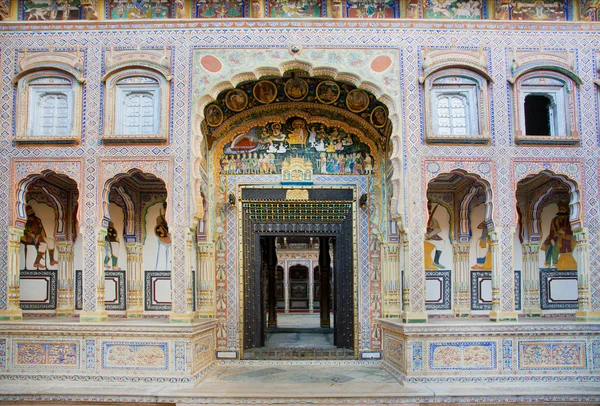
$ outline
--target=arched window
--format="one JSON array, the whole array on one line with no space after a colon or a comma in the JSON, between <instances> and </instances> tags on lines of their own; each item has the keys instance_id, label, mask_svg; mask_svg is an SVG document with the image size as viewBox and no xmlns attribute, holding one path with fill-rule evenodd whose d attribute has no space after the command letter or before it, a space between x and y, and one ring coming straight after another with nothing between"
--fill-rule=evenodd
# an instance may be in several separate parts
<instances>
[{"instance_id":1,"label":"arched window","mask_svg":"<svg viewBox=\"0 0 600 406\"><path fill-rule=\"evenodd\" d=\"M80 115L73 112L81 106L81 85L71 76L63 72L48 70L23 75L17 83L17 114L16 143L61 143L78 141L80 136Z\"/></svg>"},{"instance_id":2,"label":"arched window","mask_svg":"<svg viewBox=\"0 0 600 406\"><path fill-rule=\"evenodd\" d=\"M430 143L456 142L483 143L487 142L489 138L487 127L487 80L474 72L464 69L450 69L437 72L429 76L425 82L425 118L426 122L425 137L426 141Z\"/></svg>"},{"instance_id":3,"label":"arched window","mask_svg":"<svg viewBox=\"0 0 600 406\"><path fill-rule=\"evenodd\" d=\"M515 82L515 118L514 122L515 128L515 142L521 144L573 144L579 141L578 132L576 128L576 100L575 93L576 89L575 82L567 76L555 71L533 71L520 76Z\"/></svg>"}]
</instances>

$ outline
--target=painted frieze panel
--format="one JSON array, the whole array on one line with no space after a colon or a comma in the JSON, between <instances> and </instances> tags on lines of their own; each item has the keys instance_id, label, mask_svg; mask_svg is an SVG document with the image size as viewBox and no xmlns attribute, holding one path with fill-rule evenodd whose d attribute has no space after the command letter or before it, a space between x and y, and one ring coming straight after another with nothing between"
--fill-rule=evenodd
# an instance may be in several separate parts
<instances>
[{"instance_id":1,"label":"painted frieze panel","mask_svg":"<svg viewBox=\"0 0 600 406\"><path fill-rule=\"evenodd\" d=\"M347 0L346 5L346 16L350 18L396 18L400 17L400 12L399 1L395 0Z\"/></svg>"},{"instance_id":2,"label":"painted frieze panel","mask_svg":"<svg viewBox=\"0 0 600 406\"><path fill-rule=\"evenodd\" d=\"M600 21L600 2L597 0L583 0L580 2L581 14L581 19L587 21Z\"/></svg>"},{"instance_id":3,"label":"painted frieze panel","mask_svg":"<svg viewBox=\"0 0 600 406\"><path fill-rule=\"evenodd\" d=\"M524 370L557 369L585 369L587 366L586 345L586 341L518 341L519 359L519 369Z\"/></svg>"},{"instance_id":4,"label":"painted frieze panel","mask_svg":"<svg viewBox=\"0 0 600 406\"><path fill-rule=\"evenodd\" d=\"M67 367L78 368L80 364L80 343L77 341L46 341L26 340L15 340L13 343L14 365L20 367L58 366Z\"/></svg>"},{"instance_id":5,"label":"painted frieze panel","mask_svg":"<svg viewBox=\"0 0 600 406\"><path fill-rule=\"evenodd\" d=\"M62 20L79 20L81 17L81 6L79 0L21 0L19 3L19 19L29 21Z\"/></svg>"},{"instance_id":6,"label":"painted frieze panel","mask_svg":"<svg viewBox=\"0 0 600 406\"><path fill-rule=\"evenodd\" d=\"M429 370L465 370L474 369L478 370L493 369L497 369L496 342L492 341L487 341L483 342L455 342L429 343Z\"/></svg>"},{"instance_id":7,"label":"painted frieze panel","mask_svg":"<svg viewBox=\"0 0 600 406\"><path fill-rule=\"evenodd\" d=\"M106 0L106 15L108 19L143 19L164 18L168 18L172 16L172 2L168 0Z\"/></svg>"},{"instance_id":8,"label":"painted frieze panel","mask_svg":"<svg viewBox=\"0 0 600 406\"><path fill-rule=\"evenodd\" d=\"M529 0L520 1L504 0L498 0L496 3L496 18L504 20L513 20L564 21L570 19L570 5L568 0L557 1Z\"/></svg>"},{"instance_id":9,"label":"painted frieze panel","mask_svg":"<svg viewBox=\"0 0 600 406\"><path fill-rule=\"evenodd\" d=\"M326 10L325 1L321 0L266 0L265 6L266 10L266 16L276 18L290 18L317 17L326 16L325 11Z\"/></svg>"},{"instance_id":10,"label":"painted frieze panel","mask_svg":"<svg viewBox=\"0 0 600 406\"><path fill-rule=\"evenodd\" d=\"M283 123L275 122L263 126L251 128L248 132L242 133L225 145L223 154L220 158L220 173L224 175L255 174L269 174L284 173L283 181L303 181L312 179L312 174L351 175L373 174L375 162L370 146L360 140L357 135L348 132L342 128L332 127L317 123L309 125L302 119L294 117Z\"/></svg>"},{"instance_id":11,"label":"painted frieze panel","mask_svg":"<svg viewBox=\"0 0 600 406\"><path fill-rule=\"evenodd\" d=\"M102 345L102 369L137 369L166 370L169 368L168 343L124 342L104 342Z\"/></svg>"},{"instance_id":12,"label":"painted frieze panel","mask_svg":"<svg viewBox=\"0 0 600 406\"><path fill-rule=\"evenodd\" d=\"M383 348L385 356L385 361L394 364L394 366L400 369L400 371L405 372L406 367L405 362L405 342L400 339L389 334L385 334L384 339Z\"/></svg>"},{"instance_id":13,"label":"painted frieze panel","mask_svg":"<svg viewBox=\"0 0 600 406\"><path fill-rule=\"evenodd\" d=\"M423 8L423 16L428 19L436 19L440 18L445 19L481 19L485 18L484 9L485 11L485 1L473 0L458 1L454 0L423 0L422 6Z\"/></svg>"},{"instance_id":14,"label":"painted frieze panel","mask_svg":"<svg viewBox=\"0 0 600 406\"><path fill-rule=\"evenodd\" d=\"M195 16L198 18L233 18L244 17L246 16L245 11L246 9L244 0L197 0L196 5Z\"/></svg>"}]
</instances>

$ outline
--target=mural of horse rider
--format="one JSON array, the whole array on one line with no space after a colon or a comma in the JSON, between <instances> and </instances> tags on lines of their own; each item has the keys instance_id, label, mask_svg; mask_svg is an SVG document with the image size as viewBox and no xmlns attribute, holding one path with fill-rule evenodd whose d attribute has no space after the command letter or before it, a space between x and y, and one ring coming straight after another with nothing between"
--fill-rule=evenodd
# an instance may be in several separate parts
<instances>
[{"instance_id":1,"label":"mural of horse rider","mask_svg":"<svg viewBox=\"0 0 600 406\"><path fill-rule=\"evenodd\" d=\"M171 239L165 215L166 214L167 204L168 203L164 202L163 207L160 211L160 213L156 220L156 225L154 229L156 237L158 238L157 256L156 257L155 270L158 270L159 259L160 257L161 247L165 247L165 269L168 269L170 248L171 244Z\"/></svg>"},{"instance_id":2,"label":"mural of horse rider","mask_svg":"<svg viewBox=\"0 0 600 406\"><path fill-rule=\"evenodd\" d=\"M41 219L37 217L33 208L31 205L27 205L26 210L27 220L25 225L24 234L19 241L25 245L25 249L29 245L33 245L36 249L37 254L34 262L33 267L38 268L46 268L47 264L45 260L43 265L41 261L44 257L47 250L50 257L50 267L59 263L54 257L55 249L55 240L47 236Z\"/></svg>"}]
</instances>

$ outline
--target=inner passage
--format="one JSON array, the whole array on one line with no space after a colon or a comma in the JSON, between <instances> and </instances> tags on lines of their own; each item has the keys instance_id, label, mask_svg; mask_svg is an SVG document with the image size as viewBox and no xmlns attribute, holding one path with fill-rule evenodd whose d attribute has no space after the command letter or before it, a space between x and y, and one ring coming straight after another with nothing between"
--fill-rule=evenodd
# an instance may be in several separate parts
<instances>
[{"instance_id":1,"label":"inner passage","mask_svg":"<svg viewBox=\"0 0 600 406\"><path fill-rule=\"evenodd\" d=\"M331 312L333 308L333 293L332 276L333 272L329 272L329 299L325 305L329 308L329 312L320 312L324 302L321 298L321 287L323 283L319 265L319 238L292 236L276 238L276 250L278 263L275 274L275 290L267 289L267 296L274 291L275 300L268 296L267 303L273 303L276 308L268 312L268 325L265 349L334 349L333 332L333 318ZM334 253L330 252L329 259L333 258Z\"/></svg>"}]
</instances>

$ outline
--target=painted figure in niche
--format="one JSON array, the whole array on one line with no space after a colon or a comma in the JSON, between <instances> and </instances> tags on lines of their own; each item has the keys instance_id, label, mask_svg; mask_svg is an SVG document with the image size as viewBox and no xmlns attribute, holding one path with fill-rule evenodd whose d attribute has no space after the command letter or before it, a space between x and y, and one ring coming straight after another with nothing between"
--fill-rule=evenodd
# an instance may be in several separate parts
<instances>
[{"instance_id":1,"label":"painted figure in niche","mask_svg":"<svg viewBox=\"0 0 600 406\"><path fill-rule=\"evenodd\" d=\"M368 106L369 102L369 98L366 93L361 90L355 89L347 94L346 100L346 104L349 110L355 113L359 113L365 110Z\"/></svg>"},{"instance_id":2,"label":"painted figure in niche","mask_svg":"<svg viewBox=\"0 0 600 406\"><path fill-rule=\"evenodd\" d=\"M238 112L243 110L247 107L248 99L247 94L243 91L239 89L234 89L227 93L225 97L225 103L228 108L233 111Z\"/></svg>"},{"instance_id":3,"label":"painted figure in niche","mask_svg":"<svg viewBox=\"0 0 600 406\"><path fill-rule=\"evenodd\" d=\"M59 263L54 257L55 249L55 240L47 236L41 219L37 217L32 206L26 205L26 211L27 219L24 230L24 233L20 240L21 244L25 245L25 256L27 259L27 252L26 250L28 245L33 245L36 249L37 254L33 266L36 268L46 268L47 264L41 262L45 255L46 251L48 251L50 259L50 267Z\"/></svg>"},{"instance_id":4,"label":"painted figure in niche","mask_svg":"<svg viewBox=\"0 0 600 406\"><path fill-rule=\"evenodd\" d=\"M293 78L288 80L285 84L284 89L286 96L295 101L299 101L303 99L307 96L309 89L308 84L305 80L298 78Z\"/></svg>"},{"instance_id":5,"label":"painted figure in niche","mask_svg":"<svg viewBox=\"0 0 600 406\"><path fill-rule=\"evenodd\" d=\"M169 268L168 267L169 261L169 257L171 242L171 237L168 229L168 225L165 217L167 206L165 201L162 206L164 207L159 211L159 215L156 220L156 225L154 229L155 234L158 240L157 255L156 259L155 270L158 270L158 265L161 251L161 247L165 247L165 269Z\"/></svg>"},{"instance_id":6,"label":"painted figure in niche","mask_svg":"<svg viewBox=\"0 0 600 406\"><path fill-rule=\"evenodd\" d=\"M276 99L277 93L277 88L275 84L269 81L260 81L253 87L253 94L256 99L261 103L266 104L270 103Z\"/></svg>"},{"instance_id":7,"label":"painted figure in niche","mask_svg":"<svg viewBox=\"0 0 600 406\"><path fill-rule=\"evenodd\" d=\"M349 18L392 18L396 17L395 12L395 1L393 0L384 1L368 0L352 0L347 2L347 14Z\"/></svg>"},{"instance_id":8,"label":"painted figure in niche","mask_svg":"<svg viewBox=\"0 0 600 406\"><path fill-rule=\"evenodd\" d=\"M288 136L288 142L290 146L294 145L295 147L299 146L304 147L306 140L307 135L306 125L303 120L297 119L292 122L292 132Z\"/></svg>"},{"instance_id":9,"label":"painted figure in niche","mask_svg":"<svg viewBox=\"0 0 600 406\"><path fill-rule=\"evenodd\" d=\"M183 0L175 0L173 1L173 5L175 12L175 17L178 19L185 18L187 17L185 8L185 4Z\"/></svg>"},{"instance_id":10,"label":"painted figure in niche","mask_svg":"<svg viewBox=\"0 0 600 406\"><path fill-rule=\"evenodd\" d=\"M31 0L24 3L25 9L23 19L28 20L72 20L80 18L79 0L43 0L41 1Z\"/></svg>"},{"instance_id":11,"label":"painted figure in niche","mask_svg":"<svg viewBox=\"0 0 600 406\"><path fill-rule=\"evenodd\" d=\"M205 114L206 120L208 125L212 127L217 127L222 123L223 119L223 113L220 107L213 104L206 107Z\"/></svg>"},{"instance_id":12,"label":"painted figure in niche","mask_svg":"<svg viewBox=\"0 0 600 406\"><path fill-rule=\"evenodd\" d=\"M427 209L428 207L429 217L425 237L424 250L425 269L431 270L440 269L446 269L445 265L440 265L439 261L442 253L445 246L445 242L439 234L442 231L438 221L434 217L436 211L439 205L436 205L432 208L431 204L428 200Z\"/></svg>"},{"instance_id":13,"label":"painted figure in niche","mask_svg":"<svg viewBox=\"0 0 600 406\"><path fill-rule=\"evenodd\" d=\"M545 253L545 267L550 268L555 268L558 270L577 270L577 265L572 255L574 246L573 235L571 228L569 214L568 204L564 202L558 202L558 212L552 220L550 224L549 234L544 241L541 248Z\"/></svg>"},{"instance_id":14,"label":"painted figure in niche","mask_svg":"<svg viewBox=\"0 0 600 406\"><path fill-rule=\"evenodd\" d=\"M110 221L105 239L105 258L104 260L105 268L109 268L115 270L121 270L118 266L118 258L120 247L120 242L118 237L118 233L114 226L114 222Z\"/></svg>"},{"instance_id":15,"label":"painted figure in niche","mask_svg":"<svg viewBox=\"0 0 600 406\"><path fill-rule=\"evenodd\" d=\"M426 18L450 18L459 19L461 18L472 19L482 18L481 6L481 2L477 0L455 1L457 0L429 0L426 4L425 14Z\"/></svg>"},{"instance_id":16,"label":"painted figure in niche","mask_svg":"<svg viewBox=\"0 0 600 406\"><path fill-rule=\"evenodd\" d=\"M319 17L321 13L319 2L319 0L270 0L269 3L270 17L282 17L286 18L291 17Z\"/></svg>"},{"instance_id":17,"label":"painted figure in niche","mask_svg":"<svg viewBox=\"0 0 600 406\"><path fill-rule=\"evenodd\" d=\"M491 242L489 237L489 233L487 225L485 221L482 221L477 228L481 231L481 235L478 240L476 248L477 256L477 263L471 268L474 270L491 270L492 267L490 251L491 251Z\"/></svg>"},{"instance_id":18,"label":"painted figure in niche","mask_svg":"<svg viewBox=\"0 0 600 406\"><path fill-rule=\"evenodd\" d=\"M330 81L324 81L319 83L316 89L316 97L321 103L328 104L334 103L338 98L340 94L340 89L337 83Z\"/></svg>"},{"instance_id":19,"label":"painted figure in niche","mask_svg":"<svg viewBox=\"0 0 600 406\"><path fill-rule=\"evenodd\" d=\"M168 0L114 0L109 3L109 17L112 19L139 19L166 18L170 17L170 5Z\"/></svg>"}]
</instances>

